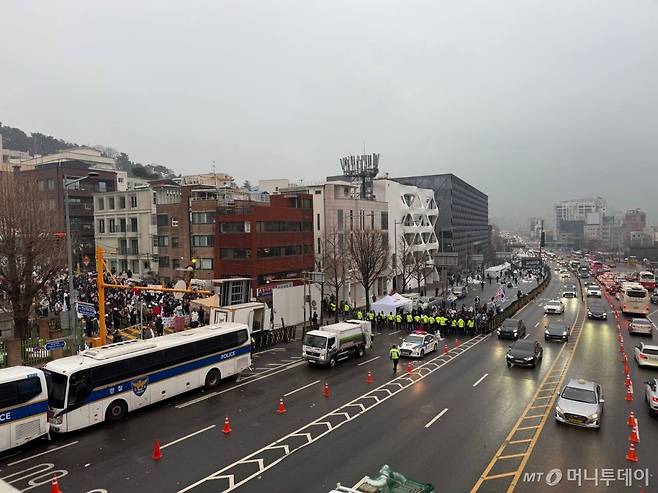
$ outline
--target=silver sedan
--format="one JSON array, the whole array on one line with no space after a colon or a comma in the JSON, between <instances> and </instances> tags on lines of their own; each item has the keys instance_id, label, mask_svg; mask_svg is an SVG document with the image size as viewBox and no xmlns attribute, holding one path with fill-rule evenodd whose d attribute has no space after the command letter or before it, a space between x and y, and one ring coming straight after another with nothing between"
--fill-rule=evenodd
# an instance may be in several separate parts
<instances>
[{"instance_id":1,"label":"silver sedan","mask_svg":"<svg viewBox=\"0 0 658 493\"><path fill-rule=\"evenodd\" d=\"M559 422L565 423L577 426L596 429L600 428L604 401L601 386L595 382L582 379L570 379L561 392L557 401L555 412L555 419Z\"/></svg>"}]
</instances>

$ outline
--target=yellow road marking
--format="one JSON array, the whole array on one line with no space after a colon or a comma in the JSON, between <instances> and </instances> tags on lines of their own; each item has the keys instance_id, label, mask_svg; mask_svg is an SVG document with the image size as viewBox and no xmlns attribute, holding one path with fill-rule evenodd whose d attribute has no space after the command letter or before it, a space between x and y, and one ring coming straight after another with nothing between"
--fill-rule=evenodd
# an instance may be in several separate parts
<instances>
[{"instance_id":1,"label":"yellow road marking","mask_svg":"<svg viewBox=\"0 0 658 493\"><path fill-rule=\"evenodd\" d=\"M522 419L526 419L539 418L543 417L543 414L539 415L534 415L530 416L526 416ZM542 407L544 407L543 405Z\"/></svg>"},{"instance_id":2,"label":"yellow road marking","mask_svg":"<svg viewBox=\"0 0 658 493\"><path fill-rule=\"evenodd\" d=\"M486 467L483 473L470 491L470 493L476 493L485 481L504 477L515 476L507 492L511 492L522 471L525 466L539 434L545 423L556 394L543 397L538 396L542 391L540 390L546 383L549 378L557 378L549 376L553 373L563 353L567 347L567 343L561 347L550 369L535 393L534 397L530 401L510 432L492 459ZM518 431L526 429L534 429L539 428L538 432L534 433L533 437L529 439L530 444L519 466L516 471L492 476L487 475L493 468L496 462L499 460L508 444L520 442L510 440ZM529 410L534 407L531 405L538 399L548 399L550 402L542 406L534 406L535 407L546 407L541 424L534 427L519 427ZM560 381L563 379L575 353L575 346L572 352L564 367L560 372ZM579 320L582 305L579 305L577 315L572 326L572 332ZM576 343L578 342L582 333L582 325Z\"/></svg>"},{"instance_id":3,"label":"yellow road marking","mask_svg":"<svg viewBox=\"0 0 658 493\"><path fill-rule=\"evenodd\" d=\"M539 425L535 425L537 426L531 426L521 427L517 428L517 432L518 431L533 429L538 428ZM522 419L524 419L523 417Z\"/></svg>"},{"instance_id":4,"label":"yellow road marking","mask_svg":"<svg viewBox=\"0 0 658 493\"><path fill-rule=\"evenodd\" d=\"M525 453L519 453L515 454L505 455L499 457L499 459L507 459L521 457L525 455Z\"/></svg>"}]
</instances>

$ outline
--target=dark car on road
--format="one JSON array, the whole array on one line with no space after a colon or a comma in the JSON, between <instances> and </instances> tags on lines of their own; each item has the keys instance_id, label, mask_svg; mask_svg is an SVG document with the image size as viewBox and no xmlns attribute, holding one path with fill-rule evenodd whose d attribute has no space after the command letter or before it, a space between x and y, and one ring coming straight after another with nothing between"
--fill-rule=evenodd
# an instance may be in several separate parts
<instances>
[{"instance_id":1,"label":"dark car on road","mask_svg":"<svg viewBox=\"0 0 658 493\"><path fill-rule=\"evenodd\" d=\"M568 325L562 322L551 322L545 329L545 341L554 340L561 340L567 342L570 334L570 329Z\"/></svg>"},{"instance_id":2,"label":"dark car on road","mask_svg":"<svg viewBox=\"0 0 658 493\"><path fill-rule=\"evenodd\" d=\"M505 338L518 339L525 337L526 333L526 327L523 321L519 319L510 318L510 319L505 320L497 331L497 335L499 339Z\"/></svg>"},{"instance_id":3,"label":"dark car on road","mask_svg":"<svg viewBox=\"0 0 658 493\"><path fill-rule=\"evenodd\" d=\"M506 357L507 366L510 367L513 365L528 366L535 367L538 362L543 358L543 348L537 341L527 340L517 340L508 350Z\"/></svg>"},{"instance_id":4,"label":"dark car on road","mask_svg":"<svg viewBox=\"0 0 658 493\"><path fill-rule=\"evenodd\" d=\"M654 291L651 296L650 299L651 303L658 304L658 291Z\"/></svg>"},{"instance_id":5,"label":"dark car on road","mask_svg":"<svg viewBox=\"0 0 658 493\"><path fill-rule=\"evenodd\" d=\"M588 318L590 319L607 320L607 311L603 303L599 302L591 302L588 308Z\"/></svg>"}]
</instances>

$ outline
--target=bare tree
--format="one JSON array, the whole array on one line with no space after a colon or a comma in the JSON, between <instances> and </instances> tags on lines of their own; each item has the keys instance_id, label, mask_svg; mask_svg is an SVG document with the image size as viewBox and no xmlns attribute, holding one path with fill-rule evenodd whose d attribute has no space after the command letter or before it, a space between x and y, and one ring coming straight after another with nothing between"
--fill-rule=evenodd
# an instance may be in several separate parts
<instances>
[{"instance_id":1,"label":"bare tree","mask_svg":"<svg viewBox=\"0 0 658 493\"><path fill-rule=\"evenodd\" d=\"M364 287L366 299L366 311L369 311L370 301L370 290L375 281L380 277L386 273L389 267L389 247L388 238L386 234L380 230L359 229L349 232L348 243L349 254L355 277Z\"/></svg>"},{"instance_id":2,"label":"bare tree","mask_svg":"<svg viewBox=\"0 0 658 493\"><path fill-rule=\"evenodd\" d=\"M427 265L429 260L429 255L425 252L413 252L410 256L411 275L417 283L419 294L421 290L422 283L425 279L428 273L428 269Z\"/></svg>"},{"instance_id":3,"label":"bare tree","mask_svg":"<svg viewBox=\"0 0 658 493\"><path fill-rule=\"evenodd\" d=\"M404 293L408 284L412 277L414 262L412 248L402 235L399 239L397 254L397 258L393 256L395 264L394 269L396 276L399 276L402 286L396 286L399 292Z\"/></svg>"},{"instance_id":4,"label":"bare tree","mask_svg":"<svg viewBox=\"0 0 658 493\"><path fill-rule=\"evenodd\" d=\"M345 283L349 266L349 259L346 253L343 241L343 235L338 233L335 227L326 234L322 258L322 262L325 275L325 283L331 290L334 295L334 301L337 305L339 297L339 292ZM335 310L335 321L338 322L338 310Z\"/></svg>"},{"instance_id":5,"label":"bare tree","mask_svg":"<svg viewBox=\"0 0 658 493\"><path fill-rule=\"evenodd\" d=\"M28 334L28 323L32 307L36 297L44 290L46 284L60 272L65 262L64 238L52 233L53 217L42 194L38 190L36 178L26 173L0 173L0 292L4 293L13 316L16 337L25 338Z\"/></svg>"}]
</instances>

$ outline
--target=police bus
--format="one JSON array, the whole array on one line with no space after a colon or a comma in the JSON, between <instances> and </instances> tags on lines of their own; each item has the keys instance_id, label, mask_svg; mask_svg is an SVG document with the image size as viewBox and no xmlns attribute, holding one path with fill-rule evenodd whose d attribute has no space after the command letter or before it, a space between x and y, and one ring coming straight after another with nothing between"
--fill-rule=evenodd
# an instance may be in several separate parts
<instances>
[{"instance_id":1,"label":"police bus","mask_svg":"<svg viewBox=\"0 0 658 493\"><path fill-rule=\"evenodd\" d=\"M47 435L48 431L47 415L48 407L48 399L46 380L42 371L31 367L16 366L0 370L0 452L26 443L34 439Z\"/></svg>"},{"instance_id":2,"label":"police bus","mask_svg":"<svg viewBox=\"0 0 658 493\"><path fill-rule=\"evenodd\" d=\"M51 431L60 433L72 431L104 421L117 421L125 417L129 412L203 386L210 388L216 387L222 379L237 374L251 365L251 351L249 329L245 324L225 322L219 324L201 327L146 340L131 340L85 350L78 355L59 359L48 363L43 369L48 383L48 419Z\"/></svg>"}]
</instances>

